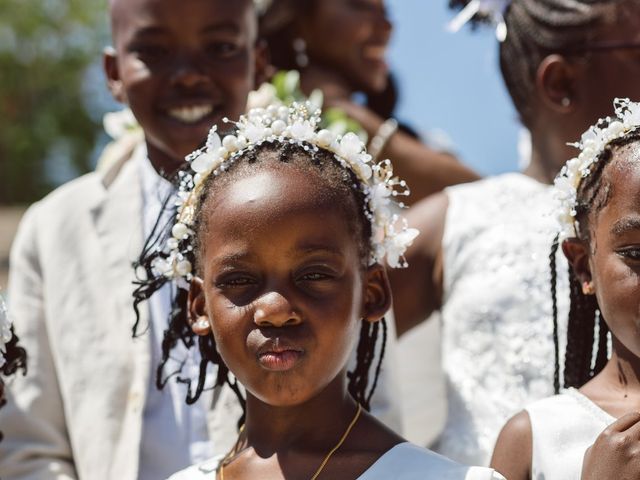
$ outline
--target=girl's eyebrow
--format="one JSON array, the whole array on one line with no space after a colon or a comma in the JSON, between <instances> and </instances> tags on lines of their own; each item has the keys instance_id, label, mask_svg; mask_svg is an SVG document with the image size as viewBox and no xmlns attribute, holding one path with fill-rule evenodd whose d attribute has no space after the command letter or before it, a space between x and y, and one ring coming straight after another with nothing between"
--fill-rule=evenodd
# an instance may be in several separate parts
<instances>
[{"instance_id":1,"label":"girl's eyebrow","mask_svg":"<svg viewBox=\"0 0 640 480\"><path fill-rule=\"evenodd\" d=\"M611 228L609 232L613 235L622 235L631 231L640 230L640 216L628 216L617 220Z\"/></svg>"}]
</instances>

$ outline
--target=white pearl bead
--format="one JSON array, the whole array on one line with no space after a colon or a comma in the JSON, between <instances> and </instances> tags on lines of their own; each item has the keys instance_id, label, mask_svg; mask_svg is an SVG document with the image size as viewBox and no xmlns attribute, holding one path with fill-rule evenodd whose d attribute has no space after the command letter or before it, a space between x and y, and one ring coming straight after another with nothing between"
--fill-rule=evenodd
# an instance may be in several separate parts
<instances>
[{"instance_id":1,"label":"white pearl bead","mask_svg":"<svg viewBox=\"0 0 640 480\"><path fill-rule=\"evenodd\" d=\"M177 263L175 270L181 276L185 276L192 272L192 266L190 262L186 260L183 260Z\"/></svg>"},{"instance_id":2,"label":"white pearl bead","mask_svg":"<svg viewBox=\"0 0 640 480\"><path fill-rule=\"evenodd\" d=\"M332 143L334 139L334 135L329 130L323 129L324 130L320 130L317 134L317 140L320 146L325 148L330 146Z\"/></svg>"},{"instance_id":3,"label":"white pearl bead","mask_svg":"<svg viewBox=\"0 0 640 480\"><path fill-rule=\"evenodd\" d=\"M271 128L274 134L276 135L280 135L285 131L286 127L286 123L282 120L277 120L272 123Z\"/></svg>"},{"instance_id":4,"label":"white pearl bead","mask_svg":"<svg viewBox=\"0 0 640 480\"><path fill-rule=\"evenodd\" d=\"M237 138L233 135L228 135L223 138L222 143L223 147L229 151L229 152L233 152L237 150L238 150L238 143Z\"/></svg>"},{"instance_id":5,"label":"white pearl bead","mask_svg":"<svg viewBox=\"0 0 640 480\"><path fill-rule=\"evenodd\" d=\"M172 228L172 236L177 239L180 240L184 239L188 234L188 228L185 224L181 223L176 223Z\"/></svg>"}]
</instances>

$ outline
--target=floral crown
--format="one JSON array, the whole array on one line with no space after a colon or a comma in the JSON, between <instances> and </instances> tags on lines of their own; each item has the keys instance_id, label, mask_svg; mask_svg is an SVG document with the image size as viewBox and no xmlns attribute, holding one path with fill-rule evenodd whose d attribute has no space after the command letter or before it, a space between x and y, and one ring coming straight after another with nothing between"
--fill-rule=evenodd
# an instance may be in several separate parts
<instances>
[{"instance_id":1,"label":"floral crown","mask_svg":"<svg viewBox=\"0 0 640 480\"><path fill-rule=\"evenodd\" d=\"M465 25L476 17L481 18L495 26L497 39L501 42L505 42L507 35L507 29L504 17L504 13L513 0L471 0L446 27L451 32L456 33Z\"/></svg>"},{"instance_id":2,"label":"floral crown","mask_svg":"<svg viewBox=\"0 0 640 480\"><path fill-rule=\"evenodd\" d=\"M1 295L0 296L0 370L6 363L7 345L11 340L13 336L12 329L12 324L10 319L8 313L5 303Z\"/></svg>"},{"instance_id":3,"label":"floral crown","mask_svg":"<svg viewBox=\"0 0 640 480\"><path fill-rule=\"evenodd\" d=\"M558 218L560 225L560 237L565 238L577 236L576 222L577 208L577 193L583 179L589 176L607 146L613 141L624 136L640 127L640 103L633 102L628 99L617 98L613 102L616 116L603 118L599 120L583 134L580 141L571 145L581 150L580 154L567 162L555 180L555 197L559 205Z\"/></svg>"},{"instance_id":4,"label":"floral crown","mask_svg":"<svg viewBox=\"0 0 640 480\"><path fill-rule=\"evenodd\" d=\"M408 227L406 220L396 213L396 208L405 206L400 202L396 203L392 198L410 194L405 181L394 177L391 163L388 159L375 165L361 140L354 132L338 135L326 129L319 130L320 110L310 113L310 103L295 103L290 106L272 106L252 109L237 121L235 134L226 135L221 139L215 126L211 129L205 147L187 156L189 167L179 173L179 183L176 219L166 244L167 255L156 259L153 266L156 272L169 278L190 280L192 276L192 265L189 259L192 255L195 214L207 177L221 175L243 154L265 143L277 142L295 144L311 153L322 149L332 152L340 165L354 174L360 182L358 186L366 197L364 214L372 226L370 264L381 262L386 258L387 265L394 268L407 266L403 254L419 232Z\"/></svg>"}]
</instances>

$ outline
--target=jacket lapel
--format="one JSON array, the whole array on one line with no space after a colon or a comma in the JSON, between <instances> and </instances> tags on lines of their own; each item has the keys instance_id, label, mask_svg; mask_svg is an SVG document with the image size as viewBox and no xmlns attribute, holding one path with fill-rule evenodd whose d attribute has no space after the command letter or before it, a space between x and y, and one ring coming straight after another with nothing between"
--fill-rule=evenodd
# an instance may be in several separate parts
<instances>
[{"instance_id":1,"label":"jacket lapel","mask_svg":"<svg viewBox=\"0 0 640 480\"><path fill-rule=\"evenodd\" d=\"M111 421L117 423L109 428L112 444L111 458L104 458L106 452L102 450L102 464L108 469L106 478L135 479L138 475L138 455L143 413L149 380L151 365L150 335L145 334L132 339L132 329L136 319L133 307L133 295L135 275L132 265L142 250L142 205L140 181L136 162L129 160L112 166L103 176L104 194L90 209L100 249L104 275L105 295L111 297L115 316L104 320L112 323L107 333L109 338L103 339L105 354L111 353L126 357L127 369L120 372L120 382L109 390L106 384L104 394L112 396ZM140 309L140 325L146 325L149 320L148 308L143 304ZM118 364L121 358L113 362Z\"/></svg>"}]
</instances>

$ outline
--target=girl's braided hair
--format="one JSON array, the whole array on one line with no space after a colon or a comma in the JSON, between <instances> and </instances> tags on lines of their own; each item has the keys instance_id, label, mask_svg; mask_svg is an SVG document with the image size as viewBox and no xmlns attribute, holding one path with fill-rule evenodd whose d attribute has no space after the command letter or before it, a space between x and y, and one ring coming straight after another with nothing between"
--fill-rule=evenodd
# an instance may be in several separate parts
<instances>
[{"instance_id":1,"label":"girl's braided hair","mask_svg":"<svg viewBox=\"0 0 640 480\"><path fill-rule=\"evenodd\" d=\"M570 302L564 372L564 388L571 387L579 388L596 375L603 369L608 359L608 327L601 313L595 296L583 294L580 281L570 266L569 270L570 292ZM609 143L600 155L591 172L580 184L577 193L576 220L578 237L589 246L590 240L589 220L607 205L611 195L611 187L603 173L614 157L614 152L640 140L640 130L636 130ZM554 338L556 352L554 389L559 392L558 323L556 281L557 275L555 258L559 243L557 236L551 250L550 260L551 274L551 289L553 306Z\"/></svg>"},{"instance_id":2,"label":"girl's braided hair","mask_svg":"<svg viewBox=\"0 0 640 480\"><path fill-rule=\"evenodd\" d=\"M567 53L579 51L592 39L596 27L604 22L612 7L628 0L512 0L504 14L504 18L507 28L507 37L500 45L500 64L504 80L513 102L525 125L532 119L531 100L535 87L536 72L543 59L553 53ZM465 7L472 0L449 0L450 7L457 9ZM472 21L474 26L480 23L488 23L489 19L477 15Z\"/></svg>"},{"instance_id":3,"label":"girl's braided hair","mask_svg":"<svg viewBox=\"0 0 640 480\"><path fill-rule=\"evenodd\" d=\"M364 214L366 200L362 191L355 186L360 183L351 170L340 166L333 153L323 149L314 149L309 145L275 142L262 144L240 156L223 175L207 177L199 202L194 223L195 241L189 260L197 271L201 264L199 239L208 229L215 228L206 212L213 204L216 190L261 168L287 163L320 177L324 184L344 201L336 202L336 206L343 210L352 233L358 244L363 268L367 265L370 246L371 224ZM156 385L161 390L173 376L179 382L187 385L186 403L191 404L196 402L204 390L213 387L206 385L206 375L210 363L217 368L214 387L228 385L235 393L244 410L245 401L240 387L217 351L213 335L195 336L188 322L187 287L175 289L169 321L162 343L162 360L157 370ZM348 373L348 390L355 400L368 410L379 377L387 336L387 327L384 319L375 323L362 321L355 369ZM171 280L153 273L154 262L161 254L161 246L171 234L172 221L167 224L157 223L135 267L143 270L146 275L141 275L134 293L134 307L137 319L134 329L134 335L141 333L139 305L149 298ZM197 345L201 356L197 381L194 386L192 379L182 375L183 361L179 363L176 371L167 372L167 368L174 359L172 353L179 343L189 349ZM382 344L371 387L369 373L375 356L380 330L382 330Z\"/></svg>"}]
</instances>

